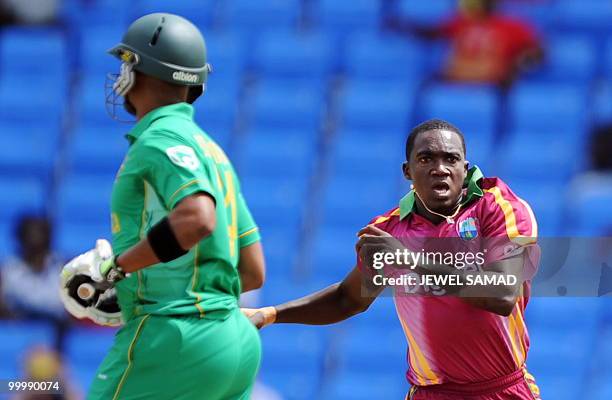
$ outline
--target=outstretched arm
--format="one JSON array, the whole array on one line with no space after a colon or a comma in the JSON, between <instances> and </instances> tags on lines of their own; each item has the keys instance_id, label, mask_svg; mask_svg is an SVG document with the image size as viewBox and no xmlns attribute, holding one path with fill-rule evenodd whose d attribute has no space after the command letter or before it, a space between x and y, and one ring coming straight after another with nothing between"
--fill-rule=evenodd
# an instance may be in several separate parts
<instances>
[{"instance_id":1,"label":"outstretched arm","mask_svg":"<svg viewBox=\"0 0 612 400\"><path fill-rule=\"evenodd\" d=\"M262 327L270 323L294 323L314 325L323 325L336 323L367 310L383 289L366 286L362 281L362 274L356 266L343 280L320 291L295 300L272 307L267 307L260 309L243 309L245 313L258 328Z\"/></svg>"}]
</instances>

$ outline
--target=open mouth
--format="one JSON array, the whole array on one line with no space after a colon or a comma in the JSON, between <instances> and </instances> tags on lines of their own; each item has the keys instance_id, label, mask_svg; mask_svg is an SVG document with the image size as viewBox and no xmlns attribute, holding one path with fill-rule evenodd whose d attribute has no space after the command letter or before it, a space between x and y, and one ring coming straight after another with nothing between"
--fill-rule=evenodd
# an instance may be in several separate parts
<instances>
[{"instance_id":1,"label":"open mouth","mask_svg":"<svg viewBox=\"0 0 612 400\"><path fill-rule=\"evenodd\" d=\"M437 182L439 183L434 183L431 188L432 188L433 193L438 197L444 197L448 195L450 191L450 186L448 183L444 182Z\"/></svg>"}]
</instances>

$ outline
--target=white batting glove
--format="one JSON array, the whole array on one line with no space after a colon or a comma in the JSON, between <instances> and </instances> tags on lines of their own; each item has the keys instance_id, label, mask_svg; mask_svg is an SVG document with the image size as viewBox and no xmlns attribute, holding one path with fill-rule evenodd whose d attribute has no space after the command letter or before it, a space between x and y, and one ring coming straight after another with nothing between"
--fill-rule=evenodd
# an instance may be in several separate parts
<instances>
[{"instance_id":1,"label":"white batting glove","mask_svg":"<svg viewBox=\"0 0 612 400\"><path fill-rule=\"evenodd\" d=\"M113 303L112 296L116 304L116 296L112 285L125 276L114 264L112 248L109 242L104 239L98 239L95 248L74 258L64 266L61 272L61 279L60 296L67 311L78 319L89 318L98 324L116 326L121 324L121 314L117 307L108 312L109 302ZM76 285L81 285L87 283L95 292L96 296L90 301L78 297L78 289L75 294Z\"/></svg>"}]
</instances>

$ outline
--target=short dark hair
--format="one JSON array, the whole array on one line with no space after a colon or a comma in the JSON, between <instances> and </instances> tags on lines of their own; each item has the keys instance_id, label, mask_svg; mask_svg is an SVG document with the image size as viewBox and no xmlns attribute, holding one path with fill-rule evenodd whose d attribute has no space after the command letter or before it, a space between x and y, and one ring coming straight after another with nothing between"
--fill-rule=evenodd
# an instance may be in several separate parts
<instances>
[{"instance_id":1,"label":"short dark hair","mask_svg":"<svg viewBox=\"0 0 612 400\"><path fill-rule=\"evenodd\" d=\"M418 125L411 130L407 139L405 151L406 151L406 161L410 161L410 155L414 147L414 144L418 136L422 133L434 130L441 130L450 131L456 133L460 137L464 154L465 157L466 153L466 149L465 140L463 134L457 127L450 123L446 121L439 119L430 119Z\"/></svg>"}]
</instances>

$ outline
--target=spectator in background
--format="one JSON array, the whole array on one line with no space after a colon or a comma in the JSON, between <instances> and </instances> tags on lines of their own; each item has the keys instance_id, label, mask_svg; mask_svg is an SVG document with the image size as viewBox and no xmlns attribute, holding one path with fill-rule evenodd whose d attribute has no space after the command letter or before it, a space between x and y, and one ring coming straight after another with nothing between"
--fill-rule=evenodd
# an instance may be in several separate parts
<instances>
[{"instance_id":1,"label":"spectator in background","mask_svg":"<svg viewBox=\"0 0 612 400\"><path fill-rule=\"evenodd\" d=\"M21 393L14 397L13 400L75 400L81 397L67 378L61 360L60 355L55 351L42 347L37 347L30 351L24 363L24 380L32 381L53 382L57 382L60 393L48 393L44 394L33 391Z\"/></svg>"},{"instance_id":2,"label":"spectator in background","mask_svg":"<svg viewBox=\"0 0 612 400\"><path fill-rule=\"evenodd\" d=\"M10 317L51 320L61 332L67 320L67 316L59 295L59 274L63 264L62 260L50 251L52 228L49 220L44 217L27 215L21 218L17 223L16 232L18 244L18 256L5 261L0 270L0 298Z\"/></svg>"},{"instance_id":3,"label":"spectator in background","mask_svg":"<svg viewBox=\"0 0 612 400\"><path fill-rule=\"evenodd\" d=\"M55 23L59 6L59 0L0 0L0 24L27 24L29 25Z\"/></svg>"},{"instance_id":4,"label":"spectator in background","mask_svg":"<svg viewBox=\"0 0 612 400\"><path fill-rule=\"evenodd\" d=\"M431 27L414 26L410 21L403 21L391 16L386 22L387 27L394 31L414 34L432 39L442 38L450 41L451 47L449 56L442 72L443 78L453 81L473 83L491 83L507 88L522 70L528 69L540 61L543 53L533 28L525 22L500 15L496 12L497 0L459 0L459 13L439 26Z\"/></svg>"},{"instance_id":5,"label":"spectator in background","mask_svg":"<svg viewBox=\"0 0 612 400\"><path fill-rule=\"evenodd\" d=\"M590 148L592 169L598 172L612 174L612 124L608 124L596 128L592 131Z\"/></svg>"}]
</instances>

